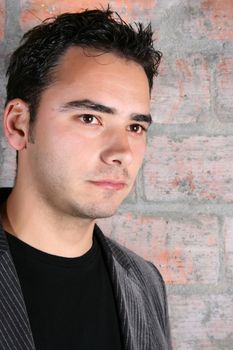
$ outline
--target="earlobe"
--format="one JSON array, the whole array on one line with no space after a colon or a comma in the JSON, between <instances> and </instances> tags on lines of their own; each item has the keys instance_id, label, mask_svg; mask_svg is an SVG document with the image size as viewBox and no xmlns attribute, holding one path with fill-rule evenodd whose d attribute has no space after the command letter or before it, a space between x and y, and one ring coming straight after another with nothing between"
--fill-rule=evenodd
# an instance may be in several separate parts
<instances>
[{"instance_id":1,"label":"earlobe","mask_svg":"<svg viewBox=\"0 0 233 350\"><path fill-rule=\"evenodd\" d=\"M19 151L26 148L28 140L28 135L30 116L28 105L23 100L19 99L14 99L9 101L4 111L3 122L4 132L9 144L16 150Z\"/></svg>"}]
</instances>

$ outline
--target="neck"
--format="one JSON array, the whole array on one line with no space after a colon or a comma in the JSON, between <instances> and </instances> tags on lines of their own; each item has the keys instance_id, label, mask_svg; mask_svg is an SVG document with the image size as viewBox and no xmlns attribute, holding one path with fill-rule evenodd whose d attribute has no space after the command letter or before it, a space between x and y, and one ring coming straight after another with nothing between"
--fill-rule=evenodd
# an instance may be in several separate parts
<instances>
[{"instance_id":1,"label":"neck","mask_svg":"<svg viewBox=\"0 0 233 350\"><path fill-rule=\"evenodd\" d=\"M47 206L35 196L27 191L24 192L15 186L8 198L1 208L1 216L4 229L26 243L40 250L50 254L66 257L77 257L83 255L91 248L92 244L94 224L94 220L72 216L59 212Z\"/></svg>"}]
</instances>

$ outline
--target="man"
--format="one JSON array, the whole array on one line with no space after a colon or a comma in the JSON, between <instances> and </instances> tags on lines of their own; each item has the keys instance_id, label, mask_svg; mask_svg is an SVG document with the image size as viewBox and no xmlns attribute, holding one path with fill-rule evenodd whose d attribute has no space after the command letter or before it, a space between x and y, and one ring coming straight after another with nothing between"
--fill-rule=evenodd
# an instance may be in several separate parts
<instances>
[{"instance_id":1,"label":"man","mask_svg":"<svg viewBox=\"0 0 233 350\"><path fill-rule=\"evenodd\" d=\"M25 34L21 45L12 55L8 70L7 100L3 118L5 135L9 143L17 152L17 173L14 188L1 191L0 278L0 349L43 349L89 349L166 350L171 349L164 282L157 269L150 263L106 237L95 224L95 219L112 216L132 188L143 159L146 146L146 132L151 122L149 107L153 76L156 74L161 55L153 47L151 27L144 28L140 23L135 30L109 9L87 11L77 14L64 14L41 24Z\"/></svg>"}]
</instances>

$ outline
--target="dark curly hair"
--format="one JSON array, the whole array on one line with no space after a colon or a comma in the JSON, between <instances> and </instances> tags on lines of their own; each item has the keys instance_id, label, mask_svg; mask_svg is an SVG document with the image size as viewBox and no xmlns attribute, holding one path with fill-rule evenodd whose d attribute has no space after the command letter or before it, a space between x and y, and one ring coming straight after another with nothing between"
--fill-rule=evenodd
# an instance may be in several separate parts
<instances>
[{"instance_id":1,"label":"dark curly hair","mask_svg":"<svg viewBox=\"0 0 233 350\"><path fill-rule=\"evenodd\" d=\"M124 22L118 13L111 11L109 7L106 9L86 10L79 13L67 13L60 15L55 18L49 18L37 26L25 33L21 41L21 45L12 53L6 75L8 78L6 103L15 98L20 98L26 102L29 106L31 122L34 121L41 94L53 81L54 77L54 69L58 64L61 57L69 47L76 46L85 48L90 47L106 52L113 52L122 57L135 61L143 67L148 79L150 89L152 88L153 82L153 77L157 74L157 70L162 54L154 49L153 44L151 25L144 27L142 23L137 23L133 26Z\"/></svg>"}]
</instances>

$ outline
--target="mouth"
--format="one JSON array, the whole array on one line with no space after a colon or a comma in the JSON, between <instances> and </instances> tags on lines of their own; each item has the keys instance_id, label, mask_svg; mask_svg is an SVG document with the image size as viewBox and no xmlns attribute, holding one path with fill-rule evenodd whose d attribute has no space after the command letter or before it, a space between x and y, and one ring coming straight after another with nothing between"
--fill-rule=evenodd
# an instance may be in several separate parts
<instances>
[{"instance_id":1,"label":"mouth","mask_svg":"<svg viewBox=\"0 0 233 350\"><path fill-rule=\"evenodd\" d=\"M93 181L89 181L89 183L93 184L95 186L105 189L112 190L116 190L116 191L124 189L127 185L126 183L122 181L118 181L110 179L102 179L104 180Z\"/></svg>"}]
</instances>

